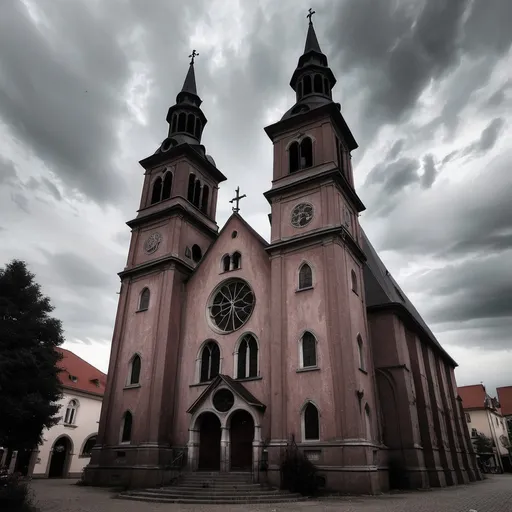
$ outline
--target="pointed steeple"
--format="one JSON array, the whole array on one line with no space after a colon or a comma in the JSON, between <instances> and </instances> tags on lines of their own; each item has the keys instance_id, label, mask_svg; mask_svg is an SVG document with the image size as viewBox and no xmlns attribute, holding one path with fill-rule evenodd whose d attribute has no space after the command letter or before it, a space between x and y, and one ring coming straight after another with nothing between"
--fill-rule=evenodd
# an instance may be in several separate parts
<instances>
[{"instance_id":1,"label":"pointed steeple","mask_svg":"<svg viewBox=\"0 0 512 512\"><path fill-rule=\"evenodd\" d=\"M181 92L186 92L197 96L197 91L195 75L194 67L194 63L191 61Z\"/></svg>"},{"instance_id":2,"label":"pointed steeple","mask_svg":"<svg viewBox=\"0 0 512 512\"><path fill-rule=\"evenodd\" d=\"M322 54L314 28L312 21L310 21L309 24L304 53L305 54L312 51Z\"/></svg>"}]
</instances>

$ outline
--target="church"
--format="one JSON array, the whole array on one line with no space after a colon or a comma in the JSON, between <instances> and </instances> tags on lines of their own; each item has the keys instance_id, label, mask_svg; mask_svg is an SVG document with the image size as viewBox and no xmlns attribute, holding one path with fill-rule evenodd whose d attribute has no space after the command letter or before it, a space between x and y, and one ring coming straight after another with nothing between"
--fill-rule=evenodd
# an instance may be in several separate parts
<instances>
[{"instance_id":1,"label":"church","mask_svg":"<svg viewBox=\"0 0 512 512\"><path fill-rule=\"evenodd\" d=\"M313 462L325 488L348 493L378 493L392 486L419 488L460 484L480 479L454 376L455 361L447 354L379 258L357 221L365 207L355 189L351 155L358 145L331 93L337 81L319 44L310 15L305 47L290 82L297 101L278 121L264 129L273 145L273 177L265 196L270 206L271 241L266 241L240 216L238 188L232 214L220 231L216 221L217 191L226 178L200 141L207 122L196 87L193 52L184 84L167 114L168 134L155 153L140 161L145 173L138 215L127 223L132 232L126 267L120 274L121 289L113 337L108 376L97 440L84 475L87 482L97 485L157 486L169 481L175 467L181 471L250 472L255 480L279 486L281 461L287 448L294 446Z\"/></svg>"}]
</instances>

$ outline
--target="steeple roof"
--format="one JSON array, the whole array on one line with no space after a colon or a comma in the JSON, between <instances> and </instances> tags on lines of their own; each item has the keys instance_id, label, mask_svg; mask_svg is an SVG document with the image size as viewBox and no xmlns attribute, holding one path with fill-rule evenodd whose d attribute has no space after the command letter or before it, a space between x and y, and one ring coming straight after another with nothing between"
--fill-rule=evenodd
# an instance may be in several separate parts
<instances>
[{"instance_id":1,"label":"steeple roof","mask_svg":"<svg viewBox=\"0 0 512 512\"><path fill-rule=\"evenodd\" d=\"M305 54L311 51L314 51L318 53L322 53L318 41L314 28L313 24L310 20L309 24L304 53Z\"/></svg>"},{"instance_id":2,"label":"steeple roof","mask_svg":"<svg viewBox=\"0 0 512 512\"><path fill-rule=\"evenodd\" d=\"M195 75L194 64L195 63L191 62L181 91L182 92L193 94L197 96L197 91Z\"/></svg>"}]
</instances>

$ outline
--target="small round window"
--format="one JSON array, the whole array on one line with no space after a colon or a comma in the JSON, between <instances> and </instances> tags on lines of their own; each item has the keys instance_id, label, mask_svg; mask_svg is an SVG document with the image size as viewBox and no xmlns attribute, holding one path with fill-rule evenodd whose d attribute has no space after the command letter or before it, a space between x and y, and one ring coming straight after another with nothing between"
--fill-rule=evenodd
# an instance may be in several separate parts
<instances>
[{"instance_id":1,"label":"small round window","mask_svg":"<svg viewBox=\"0 0 512 512\"><path fill-rule=\"evenodd\" d=\"M232 279L223 282L213 293L209 306L209 317L215 328L225 333L231 332L237 330L246 323L253 311L255 302L255 296L250 286L244 281L240 279Z\"/></svg>"},{"instance_id":2,"label":"small round window","mask_svg":"<svg viewBox=\"0 0 512 512\"><path fill-rule=\"evenodd\" d=\"M229 390L224 388L218 391L213 397L213 404L216 409L220 412L227 412L233 407L234 403L234 397L233 393Z\"/></svg>"}]
</instances>

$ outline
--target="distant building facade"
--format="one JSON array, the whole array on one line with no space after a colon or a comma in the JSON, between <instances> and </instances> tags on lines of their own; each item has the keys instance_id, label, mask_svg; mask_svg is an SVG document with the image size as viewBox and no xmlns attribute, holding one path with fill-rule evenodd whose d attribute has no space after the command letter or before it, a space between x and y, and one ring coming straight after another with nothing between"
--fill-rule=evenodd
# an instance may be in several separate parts
<instances>
[{"instance_id":1,"label":"distant building facade","mask_svg":"<svg viewBox=\"0 0 512 512\"><path fill-rule=\"evenodd\" d=\"M79 477L83 469L89 462L92 448L96 442L96 438L106 380L106 375L67 349L57 348L64 355L58 366L63 370L59 374L63 392L62 397L58 402L61 407L58 415L62 417L58 424L43 432L43 442L38 446L37 450L10 454L10 460L7 460L8 454L4 453L11 472L19 472L26 476L37 478L62 478Z\"/></svg>"},{"instance_id":2,"label":"distant building facade","mask_svg":"<svg viewBox=\"0 0 512 512\"><path fill-rule=\"evenodd\" d=\"M295 446L314 463L327 488L351 493L377 493L393 485L417 487L455 485L480 478L457 390L453 362L385 267L357 222L363 205L355 190L351 154L358 146L331 92L336 81L310 22L304 52L290 81L297 101L278 122L264 129L273 143L274 167L271 189L264 194L270 205L271 242L264 241L238 212L238 191L234 212L219 233L216 218L218 185L226 179L200 141L206 121L197 92L193 57L182 89L167 114L169 134L154 153L140 162L146 172L137 217L128 222L132 235L126 268L122 271L120 297L114 330L108 380L97 443L85 472L87 482L100 485L154 486L165 482L173 462L183 456L186 471L251 471L254 476L279 486L283 452Z\"/></svg>"},{"instance_id":3,"label":"distant building facade","mask_svg":"<svg viewBox=\"0 0 512 512\"><path fill-rule=\"evenodd\" d=\"M473 444L479 434L483 434L493 442L492 451L485 455L490 455L490 463L501 468L502 472L511 470L510 445L506 419L502 413L499 400L488 395L483 384L458 387L458 393L461 398L466 420Z\"/></svg>"}]
</instances>

